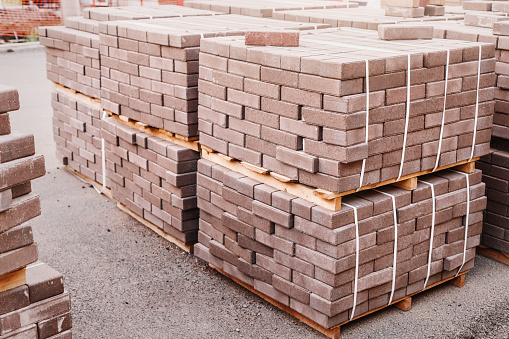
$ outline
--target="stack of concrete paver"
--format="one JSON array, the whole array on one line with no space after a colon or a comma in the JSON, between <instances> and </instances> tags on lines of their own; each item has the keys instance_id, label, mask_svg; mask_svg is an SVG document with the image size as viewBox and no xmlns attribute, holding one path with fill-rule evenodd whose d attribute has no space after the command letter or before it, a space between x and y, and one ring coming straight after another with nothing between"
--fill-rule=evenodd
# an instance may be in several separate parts
<instances>
[{"instance_id":1,"label":"stack of concrete paver","mask_svg":"<svg viewBox=\"0 0 509 339\"><path fill-rule=\"evenodd\" d=\"M505 253L509 253L509 145L509 141L501 139L494 139L492 143L493 147L489 155L482 158L479 163L479 168L481 168L483 173L483 180L486 184L487 190L488 203L484 223L482 238L482 243L489 247Z\"/></svg>"},{"instance_id":2,"label":"stack of concrete paver","mask_svg":"<svg viewBox=\"0 0 509 339\"><path fill-rule=\"evenodd\" d=\"M395 16L387 16L384 9L360 8L350 8L348 9L331 9L325 10L321 9L309 10L299 10L281 11L275 12L273 18L283 20L314 23L325 23L335 27L351 27L356 28L377 30L379 25L384 24L389 24L413 22L432 21L452 21L464 19L464 14L446 14L443 16L427 16L416 18L407 18Z\"/></svg>"},{"instance_id":3,"label":"stack of concrete paver","mask_svg":"<svg viewBox=\"0 0 509 339\"><path fill-rule=\"evenodd\" d=\"M313 25L231 15L218 16L107 22L100 25L102 79L101 102L103 109L133 120L161 133L170 132L190 142L197 137L198 77L198 61L201 36L242 35L246 29L268 26L277 29L315 29ZM108 151L106 157L108 161L107 172L113 197L117 199L135 213L156 225L174 237L186 243L193 243L197 240L196 169L199 152L174 145L169 139L145 136L141 144L134 140L132 135L141 136L140 131L123 126L119 118L103 125L103 134ZM159 153L167 147L168 154Z\"/></svg>"},{"instance_id":4,"label":"stack of concrete paver","mask_svg":"<svg viewBox=\"0 0 509 339\"><path fill-rule=\"evenodd\" d=\"M108 22L100 25L102 80L101 101L104 109L116 114L120 114L136 121L186 137L198 136L197 118L198 96L198 60L200 48L200 38L205 37L243 35L245 30L266 27L274 29L314 29L317 25L295 23L234 15L222 15L210 17L192 17L182 18Z\"/></svg>"},{"instance_id":5,"label":"stack of concrete paver","mask_svg":"<svg viewBox=\"0 0 509 339\"><path fill-rule=\"evenodd\" d=\"M39 29L40 43L46 47L47 61L47 69L48 79L54 82L94 98L100 98L100 72L99 49L99 42L98 35L90 32L73 29L62 26L58 27L54 26L52 27L42 27Z\"/></svg>"},{"instance_id":6,"label":"stack of concrete paver","mask_svg":"<svg viewBox=\"0 0 509 339\"><path fill-rule=\"evenodd\" d=\"M293 1L279 0L275 1L265 0L253 2L254 1L224 0L188 0L184 2L184 6L198 9L209 10L230 14L237 14L256 17L273 17L275 11L290 10L319 9L346 8L358 8L358 3L343 2L339 1L317 1L313 0Z\"/></svg>"},{"instance_id":7,"label":"stack of concrete paver","mask_svg":"<svg viewBox=\"0 0 509 339\"><path fill-rule=\"evenodd\" d=\"M197 241L198 216L196 197L196 172L199 153L192 150L144 133L122 124L110 117L102 120L102 133L106 143L107 181L113 197L137 215L142 217L172 236L186 244L191 244Z\"/></svg>"},{"instance_id":8,"label":"stack of concrete paver","mask_svg":"<svg viewBox=\"0 0 509 339\"><path fill-rule=\"evenodd\" d=\"M92 8L84 11L84 17L73 17L65 20L66 27L40 27L40 43L46 47L47 57L48 79L55 83L55 91L52 96L54 136L57 146L57 157L66 165L85 176L97 182L102 184L102 146L100 125L101 113L100 95L101 89L100 77L101 67L99 48L99 22L106 20L117 20L123 18L128 18L133 20L144 19L151 16L160 17L177 17L195 15L211 15L215 12L191 9L180 6L167 6L144 7ZM127 50L122 52L127 55Z\"/></svg>"},{"instance_id":9,"label":"stack of concrete paver","mask_svg":"<svg viewBox=\"0 0 509 339\"><path fill-rule=\"evenodd\" d=\"M412 294L473 267L476 246L480 243L483 212L486 206L485 187L480 170L465 173L454 170L441 170L418 177L417 187L411 191L389 185L343 196L340 211L333 211L311 202L306 197L286 192L296 184L272 186L273 181L240 169L214 156L213 150L266 171L274 171L300 183L334 192L345 192L368 183L376 184L399 175L412 173L488 154L493 111L494 46L490 44L431 40L389 42L374 38L371 32L355 30L301 33L299 47L252 46L244 39L224 37L202 40L200 62L200 142L209 149L198 163L197 195L200 212L200 229L195 254L242 283L328 329ZM482 51L481 80L479 95L479 109L475 110L479 47ZM449 53L449 90L444 104L447 49ZM389 29L382 34L384 39L401 32ZM209 75L214 72L226 73L224 80ZM409 66L411 70L409 89L406 76ZM410 96L407 112L407 89ZM437 163L439 144L442 149Z\"/></svg>"},{"instance_id":10,"label":"stack of concrete paver","mask_svg":"<svg viewBox=\"0 0 509 339\"><path fill-rule=\"evenodd\" d=\"M84 9L82 14L84 18L99 21L137 20L144 19L169 18L193 16L207 16L219 14L219 13L207 11L198 11L180 6L172 5L155 5L153 6L143 6L105 7L93 7Z\"/></svg>"},{"instance_id":11,"label":"stack of concrete paver","mask_svg":"<svg viewBox=\"0 0 509 339\"><path fill-rule=\"evenodd\" d=\"M101 66L99 58L99 21L116 20L127 18L131 20L145 19L151 17L171 17L213 15L215 12L190 9L180 6L164 5L164 6L129 8L94 8L85 10L82 17L66 18L65 26L57 27L43 27L39 28L40 43L46 47L48 78L52 81L94 98L100 98L100 78ZM119 15L124 12L127 16ZM152 13L152 16L145 13Z\"/></svg>"},{"instance_id":12,"label":"stack of concrete paver","mask_svg":"<svg viewBox=\"0 0 509 339\"><path fill-rule=\"evenodd\" d=\"M493 92L495 61L493 44L481 44L483 50L480 74L479 107L476 118L477 81L479 44L458 41L422 40L417 43L381 41L368 31L355 30L302 34L299 48L278 48L245 46L243 39L220 38L202 41L199 115L201 144L221 153L280 174L300 183L338 193L346 192L365 186L436 168L438 151L441 144L438 168L488 154L493 114ZM444 94L446 54L451 49L447 101L444 109ZM366 94L370 92L369 120L366 124ZM406 87L409 54L411 61L410 87ZM366 85L366 60L369 60L369 90ZM448 118L441 124L443 112ZM225 56L224 50L236 51ZM227 74L220 78L213 74ZM411 100L407 111L407 98Z\"/></svg>"},{"instance_id":13,"label":"stack of concrete paver","mask_svg":"<svg viewBox=\"0 0 509 339\"><path fill-rule=\"evenodd\" d=\"M0 338L71 338L70 296L64 291L62 275L43 263L35 263L38 258L37 246L34 242L30 220L40 215L40 204L39 197L31 192L31 181L45 174L44 158L36 154L33 135L15 132L11 133L9 112L19 109L18 93L14 89L0 85L0 286Z\"/></svg>"},{"instance_id":14,"label":"stack of concrete paver","mask_svg":"<svg viewBox=\"0 0 509 339\"><path fill-rule=\"evenodd\" d=\"M228 274L327 328L348 321L352 316L355 295L356 300L355 317L388 304L393 291L392 301L420 291L425 287L473 267L476 247L479 243L482 226L482 212L486 204L480 170L469 175L469 205L470 213L467 218L467 182L464 174L450 171L424 176L417 189L412 192L393 187L384 187L377 191L367 191L344 198L341 212L333 212L249 178L206 160L200 160L198 168L198 205L201 211L199 241L194 248L195 255L219 268ZM434 235L431 239L433 210L432 187L423 182L432 183L436 201ZM359 246L358 261L356 261L356 221L352 205L356 207ZM395 233L394 218L397 218L397 251L394 244ZM465 218L469 224L467 240L465 238ZM394 211L391 195L395 197L396 211ZM359 279L354 278L357 266Z\"/></svg>"},{"instance_id":15,"label":"stack of concrete paver","mask_svg":"<svg viewBox=\"0 0 509 339\"><path fill-rule=\"evenodd\" d=\"M74 170L99 183L103 183L102 173L101 107L99 102L84 96L77 96L83 100L76 99L76 94L72 96L60 90L56 90L52 92L53 124L54 138L56 145L56 154L62 164L67 165Z\"/></svg>"}]
</instances>

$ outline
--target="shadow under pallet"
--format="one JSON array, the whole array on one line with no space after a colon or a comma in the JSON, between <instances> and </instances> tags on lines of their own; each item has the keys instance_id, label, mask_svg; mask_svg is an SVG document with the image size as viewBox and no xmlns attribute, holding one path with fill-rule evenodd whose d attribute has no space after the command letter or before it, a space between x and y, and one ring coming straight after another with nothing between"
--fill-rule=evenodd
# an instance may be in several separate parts
<instances>
[{"instance_id":1,"label":"shadow under pallet","mask_svg":"<svg viewBox=\"0 0 509 339\"><path fill-rule=\"evenodd\" d=\"M394 306L404 311L409 311L412 306L412 296L414 296L425 291L442 284L448 282L458 287L463 287L465 283L465 277L469 270L463 272L456 276L451 277L427 286L424 290L406 296L397 300L393 301L390 305L386 305L372 310L360 315L356 316L351 320L342 323L331 328L326 328L287 306L264 294L256 290L251 286L230 275L219 268L209 263L209 266L228 278L250 291L274 306L285 312L319 332L332 339L336 339L340 338L340 334L341 326L358 319L383 309L389 306Z\"/></svg>"}]
</instances>

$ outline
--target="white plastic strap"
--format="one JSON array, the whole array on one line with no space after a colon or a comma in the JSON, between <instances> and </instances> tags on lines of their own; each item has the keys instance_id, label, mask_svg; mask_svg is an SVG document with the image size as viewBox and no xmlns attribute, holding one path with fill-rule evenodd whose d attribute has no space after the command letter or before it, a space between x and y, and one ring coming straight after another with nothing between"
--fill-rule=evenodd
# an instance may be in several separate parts
<instances>
[{"instance_id":1,"label":"white plastic strap","mask_svg":"<svg viewBox=\"0 0 509 339\"><path fill-rule=\"evenodd\" d=\"M473 138L472 143L471 154L469 160L470 162L473 158L475 149L476 138L477 128L478 119L479 103L479 95L480 79L481 63L482 51L482 47L483 46L479 45L479 56L478 63L477 84L476 100L475 113L474 125L473 134Z\"/></svg>"},{"instance_id":2,"label":"white plastic strap","mask_svg":"<svg viewBox=\"0 0 509 339\"><path fill-rule=\"evenodd\" d=\"M396 207L395 196L391 194L378 190L375 189L374 191L378 192L387 196L390 196L392 200L393 209L394 229L394 243L393 266L393 270L392 285L390 298L388 304L389 305L391 304L394 296L396 279L397 261L398 238L398 232L397 211Z\"/></svg>"},{"instance_id":3,"label":"white plastic strap","mask_svg":"<svg viewBox=\"0 0 509 339\"><path fill-rule=\"evenodd\" d=\"M354 294L353 305L351 314L350 319L351 320L354 318L357 301L358 286L358 282L359 260L359 254L360 250L359 239L359 225L358 220L357 207L343 202L344 205L353 208L354 212L355 231L356 233L356 262L355 269L354 290Z\"/></svg>"},{"instance_id":4,"label":"white plastic strap","mask_svg":"<svg viewBox=\"0 0 509 339\"><path fill-rule=\"evenodd\" d=\"M432 183L424 181L425 180L420 180L421 182L430 186L431 187L432 201L432 220L430 238L430 244L428 257L427 274L424 284L423 290L425 290L430 276L432 259L433 244L436 215L436 204L434 186Z\"/></svg>"},{"instance_id":5,"label":"white plastic strap","mask_svg":"<svg viewBox=\"0 0 509 339\"><path fill-rule=\"evenodd\" d=\"M440 158L443 139L443 133L445 121L446 104L448 87L448 75L449 71L450 55L450 51L448 48L447 53L446 69L445 76L445 82L444 101L442 118L441 125L439 142L437 154L436 161L435 165L432 171L433 173L438 167Z\"/></svg>"},{"instance_id":6,"label":"white plastic strap","mask_svg":"<svg viewBox=\"0 0 509 339\"><path fill-rule=\"evenodd\" d=\"M456 274L456 276L460 273L465 263L467 247L468 231L469 225L470 203L470 189L469 178L469 174L453 170L455 172L465 175L466 180L467 196L466 200L467 202L466 212L465 223L465 236L464 240L463 257L462 263Z\"/></svg>"},{"instance_id":7,"label":"white plastic strap","mask_svg":"<svg viewBox=\"0 0 509 339\"><path fill-rule=\"evenodd\" d=\"M366 87L366 125L365 123L366 132L365 143L367 144L369 140L369 111L370 103L369 99L370 95L369 84L369 60L365 59L366 71L366 81L365 79ZM362 162L362 165L360 177L359 188L355 191L359 191L363 185L364 173L365 175L366 158L364 158Z\"/></svg>"},{"instance_id":8,"label":"white plastic strap","mask_svg":"<svg viewBox=\"0 0 509 339\"><path fill-rule=\"evenodd\" d=\"M410 104L411 100L410 93L410 87L411 59L410 54L407 55L408 60L407 77L407 97L406 110L405 127L402 154L399 172L398 177L396 181L399 181L402 175L405 158L407 138L408 134L408 130L410 111Z\"/></svg>"}]
</instances>

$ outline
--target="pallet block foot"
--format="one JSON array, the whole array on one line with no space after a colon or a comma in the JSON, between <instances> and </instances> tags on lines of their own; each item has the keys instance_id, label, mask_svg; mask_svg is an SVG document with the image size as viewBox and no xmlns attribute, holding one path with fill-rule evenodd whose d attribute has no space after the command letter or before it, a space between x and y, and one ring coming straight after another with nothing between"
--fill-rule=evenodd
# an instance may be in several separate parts
<instances>
[{"instance_id":1,"label":"pallet block foot","mask_svg":"<svg viewBox=\"0 0 509 339\"><path fill-rule=\"evenodd\" d=\"M418 182L418 178L417 177L413 177L408 179L393 183L394 186L407 190L415 190L417 187Z\"/></svg>"},{"instance_id":2,"label":"pallet block foot","mask_svg":"<svg viewBox=\"0 0 509 339\"><path fill-rule=\"evenodd\" d=\"M411 310L412 304L412 299L413 298L409 297L405 299L404 299L393 305L401 310L406 312L407 311Z\"/></svg>"},{"instance_id":3,"label":"pallet block foot","mask_svg":"<svg viewBox=\"0 0 509 339\"><path fill-rule=\"evenodd\" d=\"M475 161L474 161L459 165L455 167L454 168L458 171L470 174L471 172L472 174L475 170Z\"/></svg>"},{"instance_id":4,"label":"pallet block foot","mask_svg":"<svg viewBox=\"0 0 509 339\"><path fill-rule=\"evenodd\" d=\"M327 336L332 339L339 339L340 337L340 327L337 327L337 328L329 330L328 333L323 333Z\"/></svg>"},{"instance_id":5,"label":"pallet block foot","mask_svg":"<svg viewBox=\"0 0 509 339\"><path fill-rule=\"evenodd\" d=\"M449 282L455 286L462 288L465 284L465 274L462 274L449 281Z\"/></svg>"}]
</instances>

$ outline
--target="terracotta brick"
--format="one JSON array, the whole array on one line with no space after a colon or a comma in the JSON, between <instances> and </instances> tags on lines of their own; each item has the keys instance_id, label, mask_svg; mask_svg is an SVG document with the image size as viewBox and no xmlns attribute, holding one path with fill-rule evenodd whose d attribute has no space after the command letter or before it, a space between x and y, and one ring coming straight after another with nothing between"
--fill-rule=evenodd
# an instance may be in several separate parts
<instances>
[{"instance_id":1,"label":"terracotta brick","mask_svg":"<svg viewBox=\"0 0 509 339\"><path fill-rule=\"evenodd\" d=\"M0 85L0 114L8 112L17 110L20 108L19 99L19 95L17 90L11 87L4 85Z\"/></svg>"},{"instance_id":2,"label":"terracotta brick","mask_svg":"<svg viewBox=\"0 0 509 339\"><path fill-rule=\"evenodd\" d=\"M63 278L61 274L46 264L38 263L37 264L31 265L27 267L27 283L30 293L30 302L33 303L64 293Z\"/></svg>"},{"instance_id":3,"label":"terracotta brick","mask_svg":"<svg viewBox=\"0 0 509 339\"><path fill-rule=\"evenodd\" d=\"M252 31L248 30L245 34L245 44L255 46L276 46L299 47L299 31L293 31L289 30L285 31L258 30Z\"/></svg>"}]
</instances>

